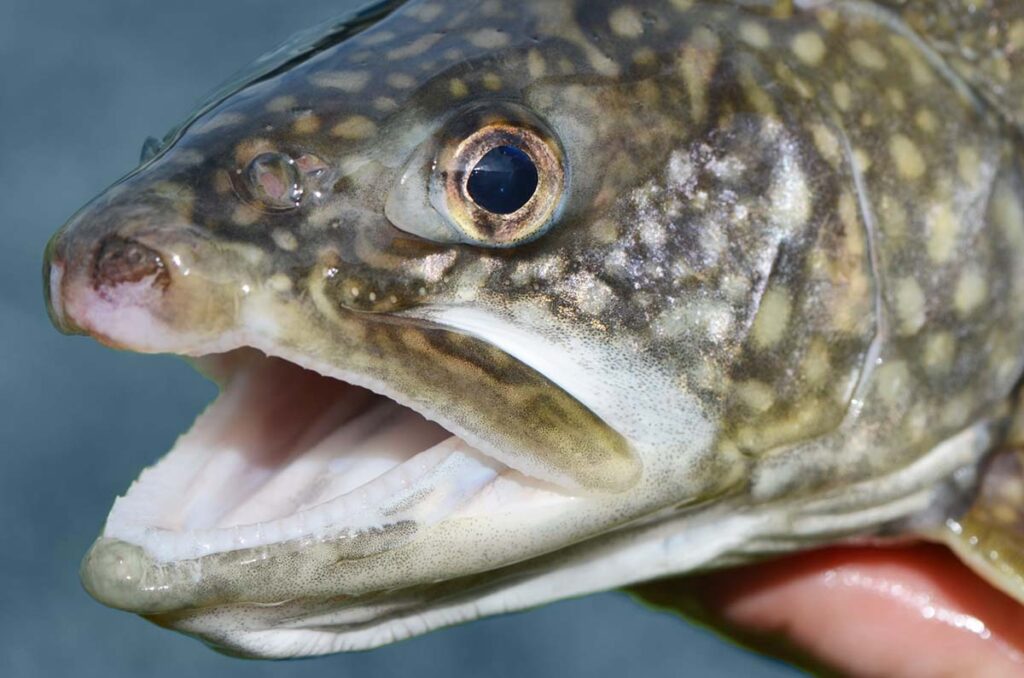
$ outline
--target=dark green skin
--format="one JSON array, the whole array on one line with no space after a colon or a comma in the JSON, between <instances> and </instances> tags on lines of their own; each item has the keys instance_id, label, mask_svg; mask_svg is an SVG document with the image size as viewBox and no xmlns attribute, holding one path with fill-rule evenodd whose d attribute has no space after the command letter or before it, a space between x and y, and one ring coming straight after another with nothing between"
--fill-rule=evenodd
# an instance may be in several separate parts
<instances>
[{"instance_id":1,"label":"dark green skin","mask_svg":"<svg viewBox=\"0 0 1024 678\"><path fill-rule=\"evenodd\" d=\"M500 457L523 459L587 491L629 493L618 516L572 536L578 540L666 507L728 493L752 504L794 501L902 469L962 430L979 424L1000 431L1024 364L1024 185L1020 131L1024 113L1020 74L1022 13L1013 0L988 2L991 27L947 2L834 2L806 11L797 3L564 0L394 3L394 12L242 86L198 115L153 158L75 217L51 245L50 258L67 268L61 289L109 287L140 272L95 264L110 238L139 243L161 256L183 253L190 276L164 261L159 275L160 303L149 309L166 330L159 341L114 335L66 314L58 322L132 349L199 354L231 347L239 335L241 285L259 289L280 330L271 343L281 354L345 370L417 407L445 413L443 421ZM431 169L417 153L447 144L468 110L521 106L564 151L568 177L561 209L532 242L507 248L433 241L387 216L403 173L426 186ZM679 390L669 395L638 382L634 408L616 415L585 405L542 374L482 339L431 324L436 308L486 309L536 336L609 347L666 377ZM297 208L275 211L254 207L243 173L252 158L267 151L322 159ZM664 424L671 442L654 442L643 411L678 396L695 408ZM944 46L956 38L989 48L977 62L946 61ZM241 589L219 594L218 602L254 599ZM597 347L592 355L612 375L617 369Z\"/></svg>"}]
</instances>

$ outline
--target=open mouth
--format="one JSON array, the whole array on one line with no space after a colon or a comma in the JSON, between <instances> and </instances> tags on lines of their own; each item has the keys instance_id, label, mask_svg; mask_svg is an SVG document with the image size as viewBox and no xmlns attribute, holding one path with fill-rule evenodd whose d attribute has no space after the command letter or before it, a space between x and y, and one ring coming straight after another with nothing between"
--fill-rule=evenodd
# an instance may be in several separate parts
<instances>
[{"instance_id":1,"label":"open mouth","mask_svg":"<svg viewBox=\"0 0 1024 678\"><path fill-rule=\"evenodd\" d=\"M223 385L221 394L163 459L143 472L109 513L104 535L143 547L157 561L167 562L306 538L326 538L410 520L423 527L452 517L516 510L528 501L531 506L564 500L570 496L545 482L523 474L482 453L412 409L348 383L320 375L281 358L268 357L252 348L198 358L197 367Z\"/></svg>"}]
</instances>

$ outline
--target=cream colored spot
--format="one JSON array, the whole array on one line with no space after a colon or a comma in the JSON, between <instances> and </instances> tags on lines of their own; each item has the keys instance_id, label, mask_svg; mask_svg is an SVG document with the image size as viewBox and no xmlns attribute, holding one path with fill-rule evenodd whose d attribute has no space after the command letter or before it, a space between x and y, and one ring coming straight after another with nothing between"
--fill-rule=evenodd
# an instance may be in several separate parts
<instances>
[{"instance_id":1,"label":"cream colored spot","mask_svg":"<svg viewBox=\"0 0 1024 678\"><path fill-rule=\"evenodd\" d=\"M260 212L253 208L247 205L239 205L234 210L232 214L232 220L236 225L243 226L249 226L258 222L261 216Z\"/></svg>"},{"instance_id":2,"label":"cream colored spot","mask_svg":"<svg viewBox=\"0 0 1024 678\"><path fill-rule=\"evenodd\" d=\"M219 114L214 117L210 120L198 124L191 129L191 132L195 134L203 134L239 124L247 119L243 114L239 113L228 112Z\"/></svg>"},{"instance_id":3,"label":"cream colored spot","mask_svg":"<svg viewBox=\"0 0 1024 678\"><path fill-rule=\"evenodd\" d=\"M784 288L773 288L765 292L752 328L753 339L757 347L763 349L770 348L779 342L785 334L789 324L792 306L788 290Z\"/></svg>"},{"instance_id":4,"label":"cream colored spot","mask_svg":"<svg viewBox=\"0 0 1024 678\"><path fill-rule=\"evenodd\" d=\"M777 168L770 191L771 210L770 217L773 222L791 232L804 226L810 217L812 208L811 193L804 173L799 166L796 158L786 155Z\"/></svg>"},{"instance_id":5,"label":"cream colored spot","mask_svg":"<svg viewBox=\"0 0 1024 678\"><path fill-rule=\"evenodd\" d=\"M891 104L895 110L902 112L906 107L906 100L903 92L895 88L888 88L886 94Z\"/></svg>"},{"instance_id":6,"label":"cream colored spot","mask_svg":"<svg viewBox=\"0 0 1024 678\"><path fill-rule=\"evenodd\" d=\"M853 148L852 157L853 162L857 168L862 174L868 172L872 166L872 160L870 154L862 148Z\"/></svg>"},{"instance_id":7,"label":"cream colored spot","mask_svg":"<svg viewBox=\"0 0 1024 678\"><path fill-rule=\"evenodd\" d=\"M916 334L925 324L927 306L925 296L918 282L912 277L906 277L899 280L896 284L895 295L896 309L899 320L899 335L908 336Z\"/></svg>"},{"instance_id":8,"label":"cream colored spot","mask_svg":"<svg viewBox=\"0 0 1024 678\"><path fill-rule=\"evenodd\" d=\"M1024 49L1024 19L1018 19L1011 24L1007 32L1007 43L1008 51L1016 51Z\"/></svg>"},{"instance_id":9,"label":"cream colored spot","mask_svg":"<svg viewBox=\"0 0 1024 678\"><path fill-rule=\"evenodd\" d=\"M847 246L851 253L860 256L863 252L863 242L859 235L861 231L860 214L856 198L852 192L844 190L839 197L837 205L838 214L847 234L848 241Z\"/></svg>"},{"instance_id":10,"label":"cream colored spot","mask_svg":"<svg viewBox=\"0 0 1024 678\"><path fill-rule=\"evenodd\" d=\"M840 14L838 9L830 8L826 6L816 6L816 13L820 25L828 31L832 31L836 29L840 22Z\"/></svg>"},{"instance_id":11,"label":"cream colored spot","mask_svg":"<svg viewBox=\"0 0 1024 678\"><path fill-rule=\"evenodd\" d=\"M684 47L677 63L677 67L684 80L690 101L691 115L695 121L702 121L707 113L708 105L707 100L708 86L716 68L720 53L721 45L718 36L707 28L702 27L695 30L690 40Z\"/></svg>"},{"instance_id":12,"label":"cream colored spot","mask_svg":"<svg viewBox=\"0 0 1024 678\"><path fill-rule=\"evenodd\" d=\"M758 414L762 414L771 409L774 404L774 393L770 386L762 382L751 380L738 384L736 388L736 394L740 401L750 410Z\"/></svg>"},{"instance_id":13,"label":"cream colored spot","mask_svg":"<svg viewBox=\"0 0 1024 678\"><path fill-rule=\"evenodd\" d=\"M1024 248L1024 196L1019 195L1010 184L1002 180L995 189L992 200L993 219L995 224L999 228L1010 243L1020 248Z\"/></svg>"},{"instance_id":14,"label":"cream colored spot","mask_svg":"<svg viewBox=\"0 0 1024 678\"><path fill-rule=\"evenodd\" d=\"M292 126L292 130L295 134L302 135L312 134L318 131L321 127L321 121L319 117L312 113L304 113L297 118Z\"/></svg>"},{"instance_id":15,"label":"cream colored spot","mask_svg":"<svg viewBox=\"0 0 1024 678\"><path fill-rule=\"evenodd\" d=\"M946 426L952 428L957 428L963 425L966 421L972 410L972 403L968 394L964 393L954 396L946 402L940 415L941 423Z\"/></svg>"},{"instance_id":16,"label":"cream colored spot","mask_svg":"<svg viewBox=\"0 0 1024 678\"><path fill-rule=\"evenodd\" d=\"M475 31L468 36L470 43L479 48L486 49L494 49L504 47L510 43L510 37L504 32L494 28L486 28Z\"/></svg>"},{"instance_id":17,"label":"cream colored spot","mask_svg":"<svg viewBox=\"0 0 1024 678\"><path fill-rule=\"evenodd\" d=\"M235 147L235 159L238 165L245 165L249 163L252 158L262 153L275 151L273 144L269 140L262 138L253 138L242 141Z\"/></svg>"},{"instance_id":18,"label":"cream colored spot","mask_svg":"<svg viewBox=\"0 0 1024 678\"><path fill-rule=\"evenodd\" d=\"M960 226L959 221L950 205L942 203L933 207L930 211L927 218L928 234L927 250L930 257L935 263L945 263L951 258L956 244Z\"/></svg>"},{"instance_id":19,"label":"cream colored spot","mask_svg":"<svg viewBox=\"0 0 1024 678\"><path fill-rule=\"evenodd\" d=\"M801 367L804 379L810 386L817 386L822 384L829 373L830 365L830 358L828 346L824 340L817 338L811 343L804 357Z\"/></svg>"},{"instance_id":20,"label":"cream colored spot","mask_svg":"<svg viewBox=\"0 0 1024 678\"><path fill-rule=\"evenodd\" d=\"M280 249L291 252L296 250L298 246L298 242L294 234L284 229L275 229L271 235L275 243Z\"/></svg>"},{"instance_id":21,"label":"cream colored spot","mask_svg":"<svg viewBox=\"0 0 1024 678\"><path fill-rule=\"evenodd\" d=\"M902 134L897 134L892 137L889 145L890 153L900 175L906 179L919 179L925 174L926 168L925 161L918 148L914 142Z\"/></svg>"},{"instance_id":22,"label":"cream colored spot","mask_svg":"<svg viewBox=\"0 0 1024 678\"><path fill-rule=\"evenodd\" d=\"M1013 506L1001 503L993 507L992 514L997 522L1007 525L1013 525L1017 523L1018 519L1018 510Z\"/></svg>"},{"instance_id":23,"label":"cream colored spot","mask_svg":"<svg viewBox=\"0 0 1024 678\"><path fill-rule=\"evenodd\" d=\"M923 361L925 368L932 372L946 372L952 367L955 351L955 340L949 332L941 332L928 337L926 341L923 353Z\"/></svg>"},{"instance_id":24,"label":"cream colored spot","mask_svg":"<svg viewBox=\"0 0 1024 678\"><path fill-rule=\"evenodd\" d=\"M915 440L919 439L928 431L929 415L929 407L923 402L917 402L906 415L903 422L904 430L906 435Z\"/></svg>"},{"instance_id":25,"label":"cream colored spot","mask_svg":"<svg viewBox=\"0 0 1024 678\"><path fill-rule=\"evenodd\" d=\"M935 74L931 66L922 56L919 48L902 36L895 35L889 39L893 45L900 53L901 60L905 67L909 68L913 83L919 86L925 86L933 84L935 80Z\"/></svg>"},{"instance_id":26,"label":"cream colored spot","mask_svg":"<svg viewBox=\"0 0 1024 678\"><path fill-rule=\"evenodd\" d=\"M771 36L767 29L760 23L753 21L742 21L739 26L739 35L742 40L748 44L758 49L765 49L770 47L772 43Z\"/></svg>"},{"instance_id":27,"label":"cream colored spot","mask_svg":"<svg viewBox=\"0 0 1024 678\"><path fill-rule=\"evenodd\" d=\"M218 194L223 195L232 191L233 187L231 178L228 172L224 170L218 170L214 176L214 191Z\"/></svg>"},{"instance_id":28,"label":"cream colored spot","mask_svg":"<svg viewBox=\"0 0 1024 678\"><path fill-rule=\"evenodd\" d=\"M393 49L387 52L386 58L391 61L396 61L408 59L422 54L435 45L443 37L441 33L429 33L408 44L398 48Z\"/></svg>"},{"instance_id":29,"label":"cream colored spot","mask_svg":"<svg viewBox=\"0 0 1024 678\"><path fill-rule=\"evenodd\" d=\"M852 100L853 96L852 91L848 84L844 81L840 81L833 84L832 89L832 95L835 102L839 109L844 112L848 112L852 104Z\"/></svg>"},{"instance_id":30,"label":"cream colored spot","mask_svg":"<svg viewBox=\"0 0 1024 678\"><path fill-rule=\"evenodd\" d=\"M396 37L394 33L390 31L379 30L377 31L369 31L360 35L359 39L364 46L373 46L382 44L391 41Z\"/></svg>"},{"instance_id":31,"label":"cream colored spot","mask_svg":"<svg viewBox=\"0 0 1024 678\"><path fill-rule=\"evenodd\" d=\"M811 132L817 149L824 159L834 166L837 165L841 158L841 149L839 141L835 134L826 125L819 123L814 123L811 128Z\"/></svg>"},{"instance_id":32,"label":"cream colored spot","mask_svg":"<svg viewBox=\"0 0 1024 678\"><path fill-rule=\"evenodd\" d=\"M459 98L466 97L469 93L469 89L463 80L455 78L451 80L449 84L449 89L452 96Z\"/></svg>"},{"instance_id":33,"label":"cream colored spot","mask_svg":"<svg viewBox=\"0 0 1024 678\"><path fill-rule=\"evenodd\" d=\"M337 89L347 93L357 93L361 91L365 88L369 81L370 74L366 71L333 71L329 72L317 73L311 76L310 80L317 87L333 89Z\"/></svg>"},{"instance_id":34,"label":"cream colored spot","mask_svg":"<svg viewBox=\"0 0 1024 678\"><path fill-rule=\"evenodd\" d=\"M906 405L911 391L911 377L906 364L901 361L884 362L875 372L876 389L883 402L891 407Z\"/></svg>"},{"instance_id":35,"label":"cream colored spot","mask_svg":"<svg viewBox=\"0 0 1024 678\"><path fill-rule=\"evenodd\" d=\"M609 23L612 30L617 35L628 38L638 38L643 34L644 30L642 19L637 10L629 6L615 8L609 16Z\"/></svg>"},{"instance_id":36,"label":"cream colored spot","mask_svg":"<svg viewBox=\"0 0 1024 678\"><path fill-rule=\"evenodd\" d=\"M670 4L675 8L680 11L685 11L690 10L693 6L694 0L670 0Z\"/></svg>"},{"instance_id":37,"label":"cream colored spot","mask_svg":"<svg viewBox=\"0 0 1024 678\"><path fill-rule=\"evenodd\" d=\"M957 284L954 299L957 312L962 316L966 316L978 309L987 298L988 288L986 279L979 270L972 268L962 273Z\"/></svg>"},{"instance_id":38,"label":"cream colored spot","mask_svg":"<svg viewBox=\"0 0 1024 678\"><path fill-rule=\"evenodd\" d=\"M375 135L377 130L376 125L372 120L360 115L354 115L335 125L331 130L332 135L338 137L353 140L359 140L366 139Z\"/></svg>"},{"instance_id":39,"label":"cream colored spot","mask_svg":"<svg viewBox=\"0 0 1024 678\"><path fill-rule=\"evenodd\" d=\"M885 57L882 52L869 43L861 39L855 39L849 43L849 48L852 56L857 63L866 68L873 70L884 70L888 65Z\"/></svg>"},{"instance_id":40,"label":"cream colored spot","mask_svg":"<svg viewBox=\"0 0 1024 678\"><path fill-rule=\"evenodd\" d=\"M969 185L977 185L981 178L980 174L981 170L981 160L976 148L968 146L964 146L957 149L957 158L958 172L960 177L963 182Z\"/></svg>"},{"instance_id":41,"label":"cream colored spot","mask_svg":"<svg viewBox=\"0 0 1024 678\"><path fill-rule=\"evenodd\" d=\"M791 44L791 48L798 58L809 65L815 66L820 64L825 57L827 49L823 40L819 34L815 32L808 31L799 34L794 37Z\"/></svg>"},{"instance_id":42,"label":"cream colored spot","mask_svg":"<svg viewBox=\"0 0 1024 678\"><path fill-rule=\"evenodd\" d=\"M293 96L280 96L272 99L267 103L265 107L268 112L277 113L288 111L297 105L297 99Z\"/></svg>"},{"instance_id":43,"label":"cream colored spot","mask_svg":"<svg viewBox=\"0 0 1024 678\"><path fill-rule=\"evenodd\" d=\"M647 47L641 47L634 52L633 57L633 61L636 65L643 66L652 66L658 61L654 51Z\"/></svg>"},{"instance_id":44,"label":"cream colored spot","mask_svg":"<svg viewBox=\"0 0 1024 678\"><path fill-rule=\"evenodd\" d=\"M579 311L586 315L593 316L600 315L615 299L614 293L609 286L589 273L584 272L575 274L566 278L562 294L568 299L572 299Z\"/></svg>"},{"instance_id":45,"label":"cream colored spot","mask_svg":"<svg viewBox=\"0 0 1024 678\"><path fill-rule=\"evenodd\" d=\"M696 335L702 339L717 342L725 341L731 332L733 325L733 315L729 306L723 303L709 300L695 299L676 306L671 306L656 319L653 328L658 337L669 339Z\"/></svg>"},{"instance_id":46,"label":"cream colored spot","mask_svg":"<svg viewBox=\"0 0 1024 678\"><path fill-rule=\"evenodd\" d=\"M762 85L749 67L744 66L740 68L739 78L740 82L743 87L747 97L754 107L756 111L768 117L774 118L776 113L775 107L773 99Z\"/></svg>"},{"instance_id":47,"label":"cream colored spot","mask_svg":"<svg viewBox=\"0 0 1024 678\"><path fill-rule=\"evenodd\" d=\"M938 130L939 122L934 113L927 109L920 109L915 117L915 122L919 129L929 134L933 134Z\"/></svg>"},{"instance_id":48,"label":"cream colored spot","mask_svg":"<svg viewBox=\"0 0 1024 678\"><path fill-rule=\"evenodd\" d=\"M431 22L437 19L443 13L444 9L440 4L432 3L428 3L417 7L412 8L409 13L421 21L425 23Z\"/></svg>"},{"instance_id":49,"label":"cream colored spot","mask_svg":"<svg viewBox=\"0 0 1024 678\"><path fill-rule=\"evenodd\" d=\"M378 111L385 112L391 112L397 110L398 104L393 98L387 97L379 97L374 100L374 106Z\"/></svg>"},{"instance_id":50,"label":"cream colored spot","mask_svg":"<svg viewBox=\"0 0 1024 678\"><path fill-rule=\"evenodd\" d=\"M492 91L496 91L501 89L503 85L501 77L494 73L486 73L483 77L483 83L485 88Z\"/></svg>"},{"instance_id":51,"label":"cream colored spot","mask_svg":"<svg viewBox=\"0 0 1024 678\"><path fill-rule=\"evenodd\" d=\"M388 85L396 89L407 89L412 87L415 83L414 79L409 75L401 73L395 73L388 76L386 80Z\"/></svg>"},{"instance_id":52,"label":"cream colored spot","mask_svg":"<svg viewBox=\"0 0 1024 678\"><path fill-rule=\"evenodd\" d=\"M280 293L284 293L290 291L293 286L292 280L284 274L279 273L270 277L267 282L268 287L274 291Z\"/></svg>"},{"instance_id":53,"label":"cream colored spot","mask_svg":"<svg viewBox=\"0 0 1024 678\"><path fill-rule=\"evenodd\" d=\"M590 231L598 244L607 245L614 243L619 237L619 230L617 222L611 218L601 218L594 221L590 227Z\"/></svg>"},{"instance_id":54,"label":"cream colored spot","mask_svg":"<svg viewBox=\"0 0 1024 678\"><path fill-rule=\"evenodd\" d=\"M527 60L527 66L530 77L534 79L538 79L544 76L546 72L546 66L545 59L537 49L533 49L528 53Z\"/></svg>"},{"instance_id":55,"label":"cream colored spot","mask_svg":"<svg viewBox=\"0 0 1024 678\"><path fill-rule=\"evenodd\" d=\"M879 213L884 232L895 242L901 241L906 235L908 220L908 214L901 201L886 192L879 201Z\"/></svg>"}]
</instances>

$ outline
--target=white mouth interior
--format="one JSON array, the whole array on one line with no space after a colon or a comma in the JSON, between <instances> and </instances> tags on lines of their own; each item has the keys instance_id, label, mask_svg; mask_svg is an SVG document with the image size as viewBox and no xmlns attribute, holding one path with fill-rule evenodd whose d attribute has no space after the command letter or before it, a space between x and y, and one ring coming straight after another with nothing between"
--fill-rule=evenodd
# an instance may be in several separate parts
<instances>
[{"instance_id":1,"label":"white mouth interior","mask_svg":"<svg viewBox=\"0 0 1024 678\"><path fill-rule=\"evenodd\" d=\"M428 525L451 516L514 510L526 501L532 506L567 500L568 496L475 450L449 431L387 398L248 349L200 359L203 370L224 377L222 394L158 464L144 471L124 496L115 501L103 535L140 545L161 562L303 538L323 538L340 532L378 527L405 519Z\"/></svg>"}]
</instances>

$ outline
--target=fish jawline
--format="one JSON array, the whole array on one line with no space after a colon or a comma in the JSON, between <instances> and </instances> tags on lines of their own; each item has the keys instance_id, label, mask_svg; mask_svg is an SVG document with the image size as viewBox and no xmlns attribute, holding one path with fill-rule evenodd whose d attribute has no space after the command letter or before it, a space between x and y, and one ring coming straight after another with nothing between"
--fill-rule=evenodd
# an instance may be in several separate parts
<instances>
[{"instance_id":1,"label":"fish jawline","mask_svg":"<svg viewBox=\"0 0 1024 678\"><path fill-rule=\"evenodd\" d=\"M371 530L406 519L424 527L456 516L469 516L569 500L572 496L545 481L525 475L483 453L427 417L384 396L248 347L195 359L196 367L222 385L220 395L158 463L142 472L123 497L116 499L101 536L140 546L157 562L173 562L300 539L326 539L339 534Z\"/></svg>"}]
</instances>

